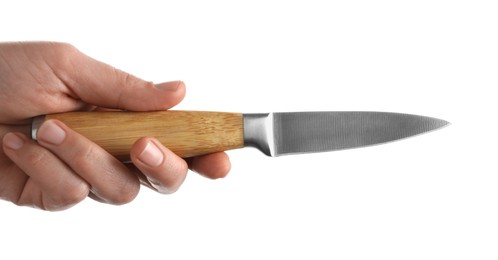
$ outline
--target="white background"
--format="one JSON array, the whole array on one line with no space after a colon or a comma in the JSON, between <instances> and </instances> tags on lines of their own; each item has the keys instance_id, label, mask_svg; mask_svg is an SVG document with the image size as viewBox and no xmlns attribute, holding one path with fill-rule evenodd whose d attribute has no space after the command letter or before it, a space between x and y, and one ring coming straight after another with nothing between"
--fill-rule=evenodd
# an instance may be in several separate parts
<instances>
[{"instance_id":1,"label":"white background","mask_svg":"<svg viewBox=\"0 0 498 260\"><path fill-rule=\"evenodd\" d=\"M187 97L177 109L246 112L341 110L387 111L418 114L441 118L452 122L451 126L429 134L382 146L322 154L269 158L250 148L231 152L232 170L227 179L212 181L191 173L177 194L165 196L143 189L135 201L120 207L100 204L89 199L67 211L51 213L0 202L0 259L183 259L324 259L498 259L497 101L493 90L498 87L498 10L496 1L385 1L217 1L2 1L0 5L0 41L43 40L66 41L93 57L148 80L157 82L181 79L187 83Z\"/></svg>"}]
</instances>

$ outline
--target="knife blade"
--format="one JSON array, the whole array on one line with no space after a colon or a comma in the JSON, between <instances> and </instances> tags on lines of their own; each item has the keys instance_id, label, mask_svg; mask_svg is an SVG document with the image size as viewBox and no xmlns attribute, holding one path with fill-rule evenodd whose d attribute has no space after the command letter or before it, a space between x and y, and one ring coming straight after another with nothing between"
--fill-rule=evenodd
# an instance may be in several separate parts
<instances>
[{"instance_id":1,"label":"knife blade","mask_svg":"<svg viewBox=\"0 0 498 260\"><path fill-rule=\"evenodd\" d=\"M129 152L134 142L144 136L154 137L178 155L185 158L216 152L246 147L255 147L268 156L278 156L292 154L322 152L356 148L391 142L435 130L448 125L448 121L424 116L383 112L295 112L252 114L194 111L173 111L142 112L72 112L39 116L32 120L32 138L36 141L38 129L45 120L53 119L62 121L71 128L99 145L119 159L125 161L129 160Z\"/></svg>"}]
</instances>

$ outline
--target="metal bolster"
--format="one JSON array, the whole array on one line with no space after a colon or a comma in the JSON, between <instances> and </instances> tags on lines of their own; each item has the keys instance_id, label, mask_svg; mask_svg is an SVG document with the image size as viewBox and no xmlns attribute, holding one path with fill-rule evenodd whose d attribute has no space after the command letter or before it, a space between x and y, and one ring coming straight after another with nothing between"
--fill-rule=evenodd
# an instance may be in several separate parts
<instances>
[{"instance_id":1,"label":"metal bolster","mask_svg":"<svg viewBox=\"0 0 498 260\"><path fill-rule=\"evenodd\" d=\"M244 142L245 146L253 147L256 148L268 156L274 156L273 127L273 113L263 113L261 114L243 114L244 130Z\"/></svg>"},{"instance_id":2,"label":"metal bolster","mask_svg":"<svg viewBox=\"0 0 498 260\"><path fill-rule=\"evenodd\" d=\"M37 133L39 128L44 121L46 116L42 115L34 118L33 119L31 126L31 137L33 140L37 140Z\"/></svg>"}]
</instances>

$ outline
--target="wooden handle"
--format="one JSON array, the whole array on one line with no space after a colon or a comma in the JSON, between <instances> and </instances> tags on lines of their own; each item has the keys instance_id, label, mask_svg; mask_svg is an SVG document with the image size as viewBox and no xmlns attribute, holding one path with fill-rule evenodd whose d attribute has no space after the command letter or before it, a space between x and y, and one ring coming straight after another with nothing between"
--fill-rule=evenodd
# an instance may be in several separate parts
<instances>
[{"instance_id":1,"label":"wooden handle","mask_svg":"<svg viewBox=\"0 0 498 260\"><path fill-rule=\"evenodd\" d=\"M234 113L208 112L180 111L161 111L157 112L74 112L48 115L44 118L60 120L74 130L91 140L122 161L126 161L130 159L129 155L132 144L142 137L154 137L179 156L184 158L244 147L243 132L243 119L242 114Z\"/></svg>"}]
</instances>

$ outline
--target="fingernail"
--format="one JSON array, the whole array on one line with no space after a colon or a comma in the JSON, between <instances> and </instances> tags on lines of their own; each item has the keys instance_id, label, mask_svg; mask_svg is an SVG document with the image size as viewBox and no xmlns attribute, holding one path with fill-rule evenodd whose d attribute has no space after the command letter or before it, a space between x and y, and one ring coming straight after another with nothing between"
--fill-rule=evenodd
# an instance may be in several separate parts
<instances>
[{"instance_id":1,"label":"fingernail","mask_svg":"<svg viewBox=\"0 0 498 260\"><path fill-rule=\"evenodd\" d=\"M52 120L48 120L42 124L38 131L37 138L37 139L54 145L58 145L62 143L65 139L66 135L65 131L53 121Z\"/></svg>"},{"instance_id":2,"label":"fingernail","mask_svg":"<svg viewBox=\"0 0 498 260\"><path fill-rule=\"evenodd\" d=\"M157 88L164 90L172 91L176 91L181 84L183 84L183 82L181 81L170 81L172 82L168 82L157 84L156 87Z\"/></svg>"},{"instance_id":3,"label":"fingernail","mask_svg":"<svg viewBox=\"0 0 498 260\"><path fill-rule=\"evenodd\" d=\"M24 141L18 136L17 135L12 133L9 133L5 135L3 141L4 145L11 149L16 150L20 149L24 145Z\"/></svg>"},{"instance_id":4,"label":"fingernail","mask_svg":"<svg viewBox=\"0 0 498 260\"><path fill-rule=\"evenodd\" d=\"M144 149L140 154L138 157L139 160L148 165L152 167L156 167L160 165L163 161L164 160L164 156L160 149L151 141L149 141Z\"/></svg>"}]
</instances>

